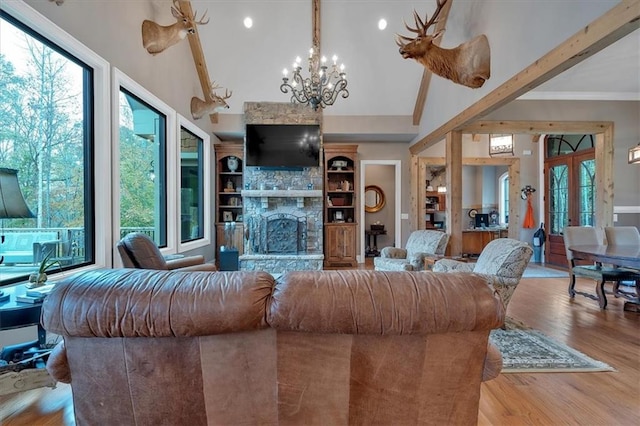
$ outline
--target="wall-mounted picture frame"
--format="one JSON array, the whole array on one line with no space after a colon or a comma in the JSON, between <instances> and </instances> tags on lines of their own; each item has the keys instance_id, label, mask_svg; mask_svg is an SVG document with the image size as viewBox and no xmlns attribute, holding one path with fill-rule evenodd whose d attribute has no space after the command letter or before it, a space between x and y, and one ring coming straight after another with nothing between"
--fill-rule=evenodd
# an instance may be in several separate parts
<instances>
[{"instance_id":1,"label":"wall-mounted picture frame","mask_svg":"<svg viewBox=\"0 0 640 426\"><path fill-rule=\"evenodd\" d=\"M233 212L229 211L224 211L223 214L223 221L225 222L229 222L233 221Z\"/></svg>"}]
</instances>

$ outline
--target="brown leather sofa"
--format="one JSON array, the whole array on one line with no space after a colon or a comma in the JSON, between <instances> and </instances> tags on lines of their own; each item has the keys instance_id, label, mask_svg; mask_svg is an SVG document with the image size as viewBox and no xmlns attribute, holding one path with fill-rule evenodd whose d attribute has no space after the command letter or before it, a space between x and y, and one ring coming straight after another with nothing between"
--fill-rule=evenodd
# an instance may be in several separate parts
<instances>
[{"instance_id":1,"label":"brown leather sofa","mask_svg":"<svg viewBox=\"0 0 640 426\"><path fill-rule=\"evenodd\" d=\"M487 343L490 330L501 326L504 318L503 306L483 277L469 273L449 274L368 271L364 270L288 272L276 280L265 272L188 272L118 269L88 272L72 276L58 284L43 304L42 323L47 330L64 336L64 344L49 357L48 369L58 380L71 382L77 424L163 425L315 425L379 424L390 425L427 424L477 424L481 381L496 377L501 367L500 353Z\"/></svg>"}]
</instances>

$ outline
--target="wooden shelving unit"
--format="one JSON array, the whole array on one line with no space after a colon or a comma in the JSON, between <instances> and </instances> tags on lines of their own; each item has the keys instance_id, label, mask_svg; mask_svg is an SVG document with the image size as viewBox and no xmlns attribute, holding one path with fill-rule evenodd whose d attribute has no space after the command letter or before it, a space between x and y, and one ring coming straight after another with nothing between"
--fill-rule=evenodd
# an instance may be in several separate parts
<instances>
[{"instance_id":1,"label":"wooden shelving unit","mask_svg":"<svg viewBox=\"0 0 640 426\"><path fill-rule=\"evenodd\" d=\"M240 256L243 252L243 231L242 214L243 210L241 191L243 187L243 145L233 143L214 144L216 160L216 214L215 221L216 229L217 259L219 259L220 245L230 245L237 249ZM231 227L231 222L236 222L233 231L232 241L226 241L225 227ZM235 157L237 164L234 171L230 167L235 161L229 162L230 157Z\"/></svg>"},{"instance_id":2,"label":"wooden shelving unit","mask_svg":"<svg viewBox=\"0 0 640 426\"><path fill-rule=\"evenodd\" d=\"M356 240L358 216L358 209L357 194L359 186L357 171L357 145L330 145L324 147L324 173L325 177L324 190L325 195L324 228L325 232L324 243L325 266L333 267L346 266L354 267L357 263L356 256Z\"/></svg>"},{"instance_id":3,"label":"wooden shelving unit","mask_svg":"<svg viewBox=\"0 0 640 426\"><path fill-rule=\"evenodd\" d=\"M436 213L446 213L446 194L433 191L427 191L425 194L425 203L424 207L425 217L425 229L443 229L444 225L436 219Z\"/></svg>"}]
</instances>

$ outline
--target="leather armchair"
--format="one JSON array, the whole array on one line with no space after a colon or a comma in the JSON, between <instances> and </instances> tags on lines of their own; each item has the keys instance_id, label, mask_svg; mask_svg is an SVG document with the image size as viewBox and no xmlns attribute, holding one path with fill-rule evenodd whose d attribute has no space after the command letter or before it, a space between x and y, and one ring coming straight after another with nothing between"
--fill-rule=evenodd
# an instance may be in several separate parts
<instances>
[{"instance_id":1,"label":"leather armchair","mask_svg":"<svg viewBox=\"0 0 640 426\"><path fill-rule=\"evenodd\" d=\"M419 271L424 270L424 261L425 257L436 255L444 255L449 238L449 234L440 231L426 230L419 230L411 233L406 244L406 248L386 247L382 249L380 257L374 257L374 269L381 271Z\"/></svg>"},{"instance_id":2,"label":"leather armchair","mask_svg":"<svg viewBox=\"0 0 640 426\"><path fill-rule=\"evenodd\" d=\"M124 267L129 268L164 270L203 271L217 271L215 265L211 263L205 263L204 257L200 255L180 257L176 259L166 260L152 239L145 234L141 233L130 233L121 239L116 245Z\"/></svg>"}]
</instances>

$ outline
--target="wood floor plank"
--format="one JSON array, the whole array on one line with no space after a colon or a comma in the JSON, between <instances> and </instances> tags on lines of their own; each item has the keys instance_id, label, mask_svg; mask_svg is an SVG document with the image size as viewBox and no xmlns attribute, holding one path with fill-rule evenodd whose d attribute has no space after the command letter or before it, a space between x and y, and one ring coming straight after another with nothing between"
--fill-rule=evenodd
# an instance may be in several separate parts
<instances>
[{"instance_id":1,"label":"wood floor plank","mask_svg":"<svg viewBox=\"0 0 640 426\"><path fill-rule=\"evenodd\" d=\"M609 304L606 310L599 310L597 302L580 296L570 300L567 292L568 278L524 278L521 282L509 305L508 315L547 335L615 368L615 372L504 374L482 385L478 425L620 425L636 425L640 416L640 314L623 311L624 300L609 296ZM44 389L17 394L9 398L0 399L0 422L1 426L34 425L56 426L61 425L73 425L71 392L69 386L61 385L57 390ZM580 290L593 291L594 285L590 280L579 279L577 285ZM369 262L360 269L372 268Z\"/></svg>"}]
</instances>

